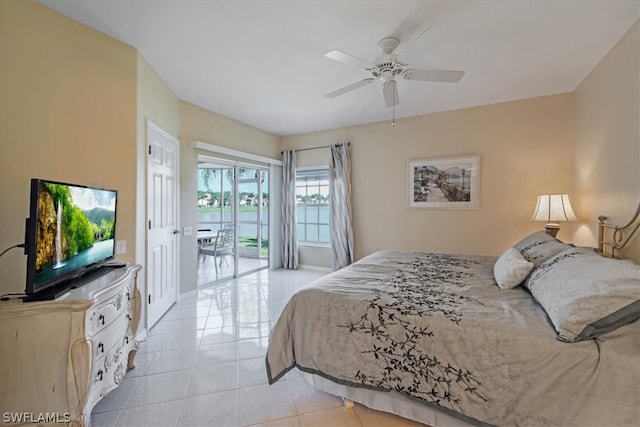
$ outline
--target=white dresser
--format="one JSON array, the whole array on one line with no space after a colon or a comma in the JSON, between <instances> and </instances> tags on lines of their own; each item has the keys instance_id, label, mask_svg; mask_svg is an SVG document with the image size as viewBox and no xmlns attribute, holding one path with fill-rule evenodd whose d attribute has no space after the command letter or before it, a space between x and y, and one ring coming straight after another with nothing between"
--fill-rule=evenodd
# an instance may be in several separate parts
<instances>
[{"instance_id":1,"label":"white dresser","mask_svg":"<svg viewBox=\"0 0 640 427\"><path fill-rule=\"evenodd\" d=\"M135 334L139 321L141 298L137 286L137 276L140 266L131 266L112 271L51 301L22 303L18 301L0 302L0 409L1 423L29 424L33 422L40 424L67 422L71 426L89 426L92 409L98 401L121 382L127 370L133 368L133 361L138 345Z\"/></svg>"}]
</instances>

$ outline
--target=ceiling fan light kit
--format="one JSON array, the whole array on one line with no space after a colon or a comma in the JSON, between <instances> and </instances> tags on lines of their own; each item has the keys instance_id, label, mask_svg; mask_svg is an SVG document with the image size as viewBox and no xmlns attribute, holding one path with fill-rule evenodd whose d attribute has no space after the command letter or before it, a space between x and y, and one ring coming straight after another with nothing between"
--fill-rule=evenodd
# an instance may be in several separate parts
<instances>
[{"instance_id":1,"label":"ceiling fan light kit","mask_svg":"<svg viewBox=\"0 0 640 427\"><path fill-rule=\"evenodd\" d=\"M369 84L378 79L382 81L382 91L386 108L393 107L393 118L392 125L395 126L395 106L399 104L396 76L408 81L440 82L453 83L460 81L464 75L465 71L443 70L417 70L408 68L408 64L400 62L397 55L393 53L400 43L400 39L393 37L382 38L377 44L377 48L382 54L371 62L338 50L333 50L326 53L325 57L337 61L357 66L366 70L373 76L354 83L324 95L328 98L334 98L358 88ZM418 37L424 34L425 30Z\"/></svg>"}]
</instances>

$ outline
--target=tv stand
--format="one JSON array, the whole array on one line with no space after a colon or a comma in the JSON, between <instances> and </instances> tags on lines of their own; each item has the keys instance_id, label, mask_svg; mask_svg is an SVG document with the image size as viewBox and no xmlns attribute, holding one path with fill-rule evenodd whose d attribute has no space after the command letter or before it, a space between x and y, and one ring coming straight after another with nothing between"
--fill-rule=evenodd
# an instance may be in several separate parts
<instances>
[{"instance_id":1,"label":"tv stand","mask_svg":"<svg viewBox=\"0 0 640 427\"><path fill-rule=\"evenodd\" d=\"M28 302L45 301L55 300L60 297L70 290L72 286L68 283L64 283L41 291L36 294L32 295L28 295L21 300L26 303Z\"/></svg>"},{"instance_id":2,"label":"tv stand","mask_svg":"<svg viewBox=\"0 0 640 427\"><path fill-rule=\"evenodd\" d=\"M29 302L53 300L59 298L71 289L75 289L95 280L101 276L107 274L117 267L106 265L100 265L102 266L97 266L93 269L82 274L71 278L55 286L43 290L23 298L23 302Z\"/></svg>"},{"instance_id":3,"label":"tv stand","mask_svg":"<svg viewBox=\"0 0 640 427\"><path fill-rule=\"evenodd\" d=\"M111 271L52 300L23 304L16 300L0 302L0 377L1 381L0 404L3 413L18 417L29 415L30 419L19 420L18 425L37 421L39 416L56 416L51 421L63 421L72 426L89 426L92 409L98 401L121 382L127 370L134 368L133 360L138 347L136 332L139 321L141 298L137 286L137 274L141 267L137 265Z\"/></svg>"}]
</instances>

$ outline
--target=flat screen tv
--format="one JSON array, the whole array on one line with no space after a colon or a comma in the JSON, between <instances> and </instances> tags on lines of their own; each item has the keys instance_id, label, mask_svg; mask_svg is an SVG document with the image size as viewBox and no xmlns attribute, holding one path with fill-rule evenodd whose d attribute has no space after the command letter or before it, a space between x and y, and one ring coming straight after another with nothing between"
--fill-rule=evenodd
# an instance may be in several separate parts
<instances>
[{"instance_id":1,"label":"flat screen tv","mask_svg":"<svg viewBox=\"0 0 640 427\"><path fill-rule=\"evenodd\" d=\"M100 270L103 264L114 257L115 247L117 191L32 178L30 197L30 218L26 220L25 251L27 255L26 300L52 299L69 289L74 280Z\"/></svg>"}]
</instances>

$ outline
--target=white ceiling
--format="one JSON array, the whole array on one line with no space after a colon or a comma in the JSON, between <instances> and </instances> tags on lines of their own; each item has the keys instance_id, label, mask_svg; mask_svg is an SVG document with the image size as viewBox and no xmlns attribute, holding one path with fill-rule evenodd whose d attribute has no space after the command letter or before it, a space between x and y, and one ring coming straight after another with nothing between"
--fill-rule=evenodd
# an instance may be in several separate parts
<instances>
[{"instance_id":1,"label":"white ceiling","mask_svg":"<svg viewBox=\"0 0 640 427\"><path fill-rule=\"evenodd\" d=\"M277 135L289 135L391 119L393 110L384 106L381 85L378 81L333 99L325 98L325 94L370 76L366 70L325 58L325 52L337 49L371 61L378 55L375 43L383 37L394 36L400 39L400 59L414 68L463 70L467 73L459 83L398 82L400 103L394 111L397 118L518 99L572 91L640 16L640 0L426 1L286 1L38 0L44 5L138 49L178 98ZM428 27L428 31L405 51L404 47Z\"/></svg>"}]
</instances>

